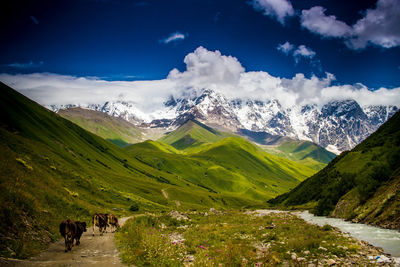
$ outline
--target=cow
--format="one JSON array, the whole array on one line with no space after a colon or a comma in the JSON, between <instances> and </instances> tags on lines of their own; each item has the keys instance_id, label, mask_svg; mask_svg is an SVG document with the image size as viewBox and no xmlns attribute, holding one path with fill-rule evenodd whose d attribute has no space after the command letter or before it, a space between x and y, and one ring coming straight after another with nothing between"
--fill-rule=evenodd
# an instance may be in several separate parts
<instances>
[{"instance_id":1,"label":"cow","mask_svg":"<svg viewBox=\"0 0 400 267\"><path fill-rule=\"evenodd\" d=\"M120 228L120 226L118 222L118 218L114 215L112 214L108 214L107 218L107 222L110 226L112 232L113 227L114 228L114 232Z\"/></svg>"},{"instance_id":2,"label":"cow","mask_svg":"<svg viewBox=\"0 0 400 267\"><path fill-rule=\"evenodd\" d=\"M64 237L65 241L65 252L66 252L72 249L74 241L77 231L77 226L75 222L69 219L65 220L60 223L59 231L60 229L60 234Z\"/></svg>"},{"instance_id":3,"label":"cow","mask_svg":"<svg viewBox=\"0 0 400 267\"><path fill-rule=\"evenodd\" d=\"M86 226L86 222L82 222L76 221L75 223L77 227L77 231L75 235L76 245L79 245L80 243L80 239L83 233L87 231Z\"/></svg>"},{"instance_id":4,"label":"cow","mask_svg":"<svg viewBox=\"0 0 400 267\"><path fill-rule=\"evenodd\" d=\"M107 214L99 213L95 213L92 218L93 220L93 236L95 235L94 233L96 225L99 229L100 235L104 235L103 234L106 230L107 225L108 227L107 218Z\"/></svg>"}]
</instances>

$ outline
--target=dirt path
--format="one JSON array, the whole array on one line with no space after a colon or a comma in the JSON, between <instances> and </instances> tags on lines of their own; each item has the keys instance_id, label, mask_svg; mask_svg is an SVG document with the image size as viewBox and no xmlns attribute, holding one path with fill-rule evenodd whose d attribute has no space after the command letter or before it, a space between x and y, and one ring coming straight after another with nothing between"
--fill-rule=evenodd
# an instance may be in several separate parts
<instances>
[{"instance_id":1,"label":"dirt path","mask_svg":"<svg viewBox=\"0 0 400 267\"><path fill-rule=\"evenodd\" d=\"M95 236L92 236L92 228L88 228L81 238L81 245L73 247L71 252L64 253L64 238L50 245L50 247L44 252L28 261L16 260L8 261L0 259L0 266L6 265L7 266L56 266L64 267L69 266L123 266L120 260L114 241L114 233L106 232L103 236L99 236L98 227L95 231ZM122 226L129 217L119 219L119 221Z\"/></svg>"}]
</instances>

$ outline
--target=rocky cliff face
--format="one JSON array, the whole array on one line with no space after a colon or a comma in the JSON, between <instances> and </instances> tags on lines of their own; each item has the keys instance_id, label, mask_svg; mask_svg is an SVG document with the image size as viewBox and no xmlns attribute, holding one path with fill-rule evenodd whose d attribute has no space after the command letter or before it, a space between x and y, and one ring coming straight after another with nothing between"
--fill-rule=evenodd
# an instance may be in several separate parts
<instances>
[{"instance_id":1,"label":"rocky cliff face","mask_svg":"<svg viewBox=\"0 0 400 267\"><path fill-rule=\"evenodd\" d=\"M123 118L141 127L152 128L164 127L170 130L176 128L190 118L194 118L204 123L230 131L237 132L243 129L315 142L328 150L337 153L351 149L367 137L392 116L399 109L394 106L360 106L355 100L333 101L321 107L313 105L297 106L290 108L285 108L276 100L262 101L237 99L231 100L211 90L205 90L199 93L176 99L172 97L167 101L162 109L150 115L140 111L133 102L125 101L110 102L88 105L83 107L104 112L110 115ZM52 106L51 109L56 111L63 108L70 107L75 105Z\"/></svg>"}]
</instances>

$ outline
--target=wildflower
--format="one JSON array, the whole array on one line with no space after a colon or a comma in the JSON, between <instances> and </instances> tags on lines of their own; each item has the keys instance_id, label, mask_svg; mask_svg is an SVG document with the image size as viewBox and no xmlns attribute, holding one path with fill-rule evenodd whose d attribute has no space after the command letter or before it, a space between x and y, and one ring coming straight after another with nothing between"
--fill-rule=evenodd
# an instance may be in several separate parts
<instances>
[{"instance_id":1,"label":"wildflower","mask_svg":"<svg viewBox=\"0 0 400 267\"><path fill-rule=\"evenodd\" d=\"M200 248L205 249L207 248L202 245L200 245Z\"/></svg>"}]
</instances>

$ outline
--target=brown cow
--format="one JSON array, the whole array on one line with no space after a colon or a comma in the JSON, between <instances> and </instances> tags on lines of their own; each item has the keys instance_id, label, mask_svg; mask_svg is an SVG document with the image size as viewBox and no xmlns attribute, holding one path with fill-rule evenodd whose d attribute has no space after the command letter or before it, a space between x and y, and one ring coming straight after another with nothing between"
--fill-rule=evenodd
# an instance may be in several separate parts
<instances>
[{"instance_id":1,"label":"brown cow","mask_svg":"<svg viewBox=\"0 0 400 267\"><path fill-rule=\"evenodd\" d=\"M120 228L120 226L118 222L118 218L114 215L112 214L108 214L107 218L107 222L110 226L112 232L113 228L114 228L114 232Z\"/></svg>"},{"instance_id":2,"label":"brown cow","mask_svg":"<svg viewBox=\"0 0 400 267\"><path fill-rule=\"evenodd\" d=\"M80 243L80 239L83 233L87 231L86 226L86 222L82 222L76 221L75 223L77 227L77 231L75 235L76 245L79 245Z\"/></svg>"},{"instance_id":3,"label":"brown cow","mask_svg":"<svg viewBox=\"0 0 400 267\"><path fill-rule=\"evenodd\" d=\"M59 231L60 229L60 234L64 237L65 241L65 252L72 249L75 236L76 236L77 231L77 227L74 221L68 219L62 222L61 221Z\"/></svg>"},{"instance_id":4,"label":"brown cow","mask_svg":"<svg viewBox=\"0 0 400 267\"><path fill-rule=\"evenodd\" d=\"M104 235L103 234L106 230L107 225L108 227L107 218L107 214L99 213L95 213L93 216L93 237L94 235L95 226L97 226L99 229L100 235Z\"/></svg>"}]
</instances>

